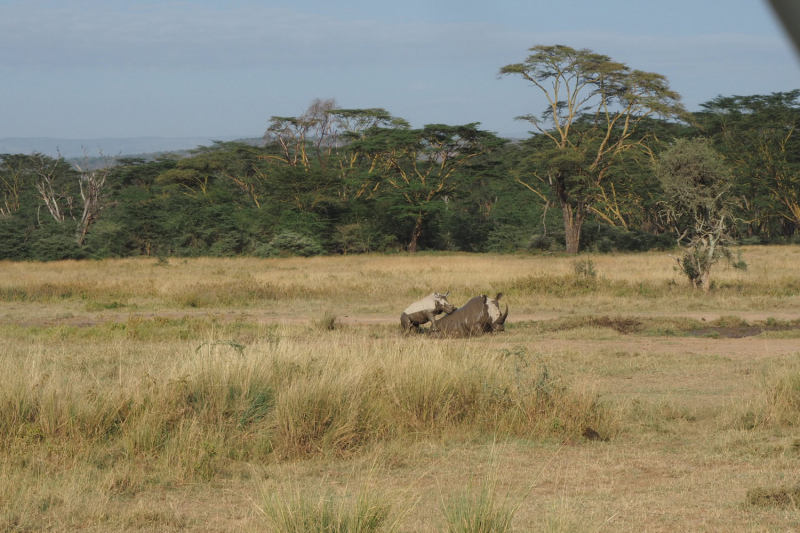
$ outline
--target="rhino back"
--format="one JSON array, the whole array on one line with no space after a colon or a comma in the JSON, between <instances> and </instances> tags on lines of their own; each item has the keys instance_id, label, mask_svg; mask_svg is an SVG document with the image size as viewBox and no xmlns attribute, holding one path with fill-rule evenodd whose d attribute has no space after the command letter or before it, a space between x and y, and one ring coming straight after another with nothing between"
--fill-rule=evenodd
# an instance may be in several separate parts
<instances>
[{"instance_id":1,"label":"rhino back","mask_svg":"<svg viewBox=\"0 0 800 533\"><path fill-rule=\"evenodd\" d=\"M486 326L490 324L490 318L486 309L485 296L478 296L470 300L464 305L451 314L445 316L437 321L437 326L442 333L453 335L477 335L486 331Z\"/></svg>"},{"instance_id":2,"label":"rhino back","mask_svg":"<svg viewBox=\"0 0 800 533\"><path fill-rule=\"evenodd\" d=\"M433 311L437 308L436 307L435 294L431 294L418 301L413 303L406 308L404 312L410 316L414 315L413 314L422 312L426 310Z\"/></svg>"}]
</instances>

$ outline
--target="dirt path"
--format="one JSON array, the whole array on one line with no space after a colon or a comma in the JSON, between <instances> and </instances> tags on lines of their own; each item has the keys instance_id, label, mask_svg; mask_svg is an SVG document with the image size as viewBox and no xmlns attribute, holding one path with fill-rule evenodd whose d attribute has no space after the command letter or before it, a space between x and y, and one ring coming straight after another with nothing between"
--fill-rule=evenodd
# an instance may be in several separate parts
<instances>
[{"instance_id":1,"label":"dirt path","mask_svg":"<svg viewBox=\"0 0 800 533\"><path fill-rule=\"evenodd\" d=\"M197 309L128 312L114 311L96 313L88 312L64 313L54 316L19 305L0 305L0 325L41 326L49 326L62 325L84 327L111 322L122 323L132 319L151 320L156 318L177 319L213 319L225 321L239 320L267 324L281 323L292 324L310 323L320 317L300 315L278 314L257 310L195 310ZM770 318L787 321L800 320L800 312L770 311L738 311L718 312L711 311L671 313L660 312L646 313L620 313L616 315L633 318L682 317L711 322L725 316L733 316L743 319L749 323L765 321ZM399 315L351 315L345 314L336 316L339 323L347 325L384 325L399 324ZM543 313L511 314L508 319L508 323L535 322L563 318L570 315L562 313L544 312ZM597 316L606 314L596 312Z\"/></svg>"},{"instance_id":2,"label":"dirt path","mask_svg":"<svg viewBox=\"0 0 800 533\"><path fill-rule=\"evenodd\" d=\"M540 351L550 352L569 351L577 351L592 352L600 349L610 352L619 352L621 356L625 354L666 354L678 352L701 355L715 354L734 360L748 360L796 353L800 354L800 339L740 338L649 337L626 336L617 340L565 340L548 338L533 342L533 347Z\"/></svg>"},{"instance_id":3,"label":"dirt path","mask_svg":"<svg viewBox=\"0 0 800 533\"><path fill-rule=\"evenodd\" d=\"M173 319L213 319L227 322L237 320L265 324L298 324L309 323L320 318L314 316L281 314L260 310L210 310L196 309L124 312L125 311L89 312L85 311L53 315L24 305L0 305L0 325L16 325L26 327L49 327L61 325L80 327L88 327L104 323L123 323L133 319L150 320L158 318ZM725 316L733 316L741 318L749 323L765 321L770 318L787 321L800 319L800 312L770 311L739 311L717 312L699 312L665 313L661 312L645 313L621 313L617 315L633 318L682 317L711 322ZM336 316L339 323L352 326L386 325L399 324L399 315L345 315ZM563 313L543 312L544 313L510 314L508 324L551 320L571 316Z\"/></svg>"}]
</instances>

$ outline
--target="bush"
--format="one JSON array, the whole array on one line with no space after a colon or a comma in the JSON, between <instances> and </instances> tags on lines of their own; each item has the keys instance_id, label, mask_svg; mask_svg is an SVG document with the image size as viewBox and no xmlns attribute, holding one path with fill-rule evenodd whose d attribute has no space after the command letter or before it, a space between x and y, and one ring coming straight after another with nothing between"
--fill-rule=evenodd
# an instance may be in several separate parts
<instances>
[{"instance_id":1,"label":"bush","mask_svg":"<svg viewBox=\"0 0 800 533\"><path fill-rule=\"evenodd\" d=\"M498 253L512 253L527 249L530 241L530 232L527 228L508 225L504 224L497 227L489 233L486 244L487 251Z\"/></svg>"},{"instance_id":2,"label":"bush","mask_svg":"<svg viewBox=\"0 0 800 533\"><path fill-rule=\"evenodd\" d=\"M594 268L594 264L591 259L587 259L574 262L573 265L574 271L577 276L585 278L595 278L597 274Z\"/></svg>"},{"instance_id":3,"label":"bush","mask_svg":"<svg viewBox=\"0 0 800 533\"><path fill-rule=\"evenodd\" d=\"M0 217L0 260L19 260L28 259L28 249L23 222L13 217L10 216L6 217Z\"/></svg>"},{"instance_id":4,"label":"bush","mask_svg":"<svg viewBox=\"0 0 800 533\"><path fill-rule=\"evenodd\" d=\"M308 257L325 254L325 252L321 245L313 239L297 233L291 232L284 232L277 235L271 240L269 244L257 246L255 255L259 257L276 257L297 256Z\"/></svg>"},{"instance_id":5,"label":"bush","mask_svg":"<svg viewBox=\"0 0 800 533\"><path fill-rule=\"evenodd\" d=\"M654 234L635 229L627 229L596 223L585 223L581 238L584 248L599 253L624 252L640 252L653 250L664 251L675 248L675 237L670 234Z\"/></svg>"},{"instance_id":6,"label":"bush","mask_svg":"<svg viewBox=\"0 0 800 533\"><path fill-rule=\"evenodd\" d=\"M553 237L549 235L535 235L531 237L531 238L527 246L529 250L545 251L549 251L553 247L554 241Z\"/></svg>"},{"instance_id":7,"label":"bush","mask_svg":"<svg viewBox=\"0 0 800 533\"><path fill-rule=\"evenodd\" d=\"M209 255L213 257L234 257L242 250L242 241L240 235L236 233L231 233L222 235L209 247Z\"/></svg>"},{"instance_id":8,"label":"bush","mask_svg":"<svg viewBox=\"0 0 800 533\"><path fill-rule=\"evenodd\" d=\"M84 259L87 255L86 250L77 244L75 236L75 224L65 222L61 224L53 224L36 231L36 238L30 246L32 259L44 261L53 261L69 259Z\"/></svg>"},{"instance_id":9,"label":"bush","mask_svg":"<svg viewBox=\"0 0 800 533\"><path fill-rule=\"evenodd\" d=\"M384 234L372 224L361 222L348 224L336 226L333 237L333 251L344 255L356 253L380 252L397 247L397 242L394 236Z\"/></svg>"}]
</instances>

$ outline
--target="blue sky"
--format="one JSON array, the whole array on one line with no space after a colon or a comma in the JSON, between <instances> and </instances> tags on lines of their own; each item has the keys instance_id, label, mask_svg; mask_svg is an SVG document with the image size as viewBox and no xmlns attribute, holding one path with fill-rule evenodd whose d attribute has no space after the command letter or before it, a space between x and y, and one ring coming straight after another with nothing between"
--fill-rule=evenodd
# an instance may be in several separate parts
<instances>
[{"instance_id":1,"label":"blue sky","mask_svg":"<svg viewBox=\"0 0 800 533\"><path fill-rule=\"evenodd\" d=\"M428 123L482 123L483 128L511 136L523 136L528 128L513 117L541 111L544 102L538 92L517 78L497 78L499 67L524 60L531 45L563 44L603 53L634 68L666 75L690 111L718 95L763 94L800 88L800 62L765 1L757 0L671 0L667 3L638 0L493 0L411 0L379 2L374 0L230 1L0 0L0 138L41 136L75 138L159 136L261 136L271 116L298 116L314 98L335 98L343 108L382 107L418 126Z\"/></svg>"}]
</instances>

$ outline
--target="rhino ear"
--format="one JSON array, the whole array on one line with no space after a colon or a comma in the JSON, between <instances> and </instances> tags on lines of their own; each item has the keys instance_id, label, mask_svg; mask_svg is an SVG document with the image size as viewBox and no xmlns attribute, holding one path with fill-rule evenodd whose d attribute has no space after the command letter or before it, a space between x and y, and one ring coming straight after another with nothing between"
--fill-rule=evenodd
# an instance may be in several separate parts
<instances>
[{"instance_id":1,"label":"rhino ear","mask_svg":"<svg viewBox=\"0 0 800 533\"><path fill-rule=\"evenodd\" d=\"M451 291L447 291L443 296L445 298L447 298L450 292Z\"/></svg>"}]
</instances>

